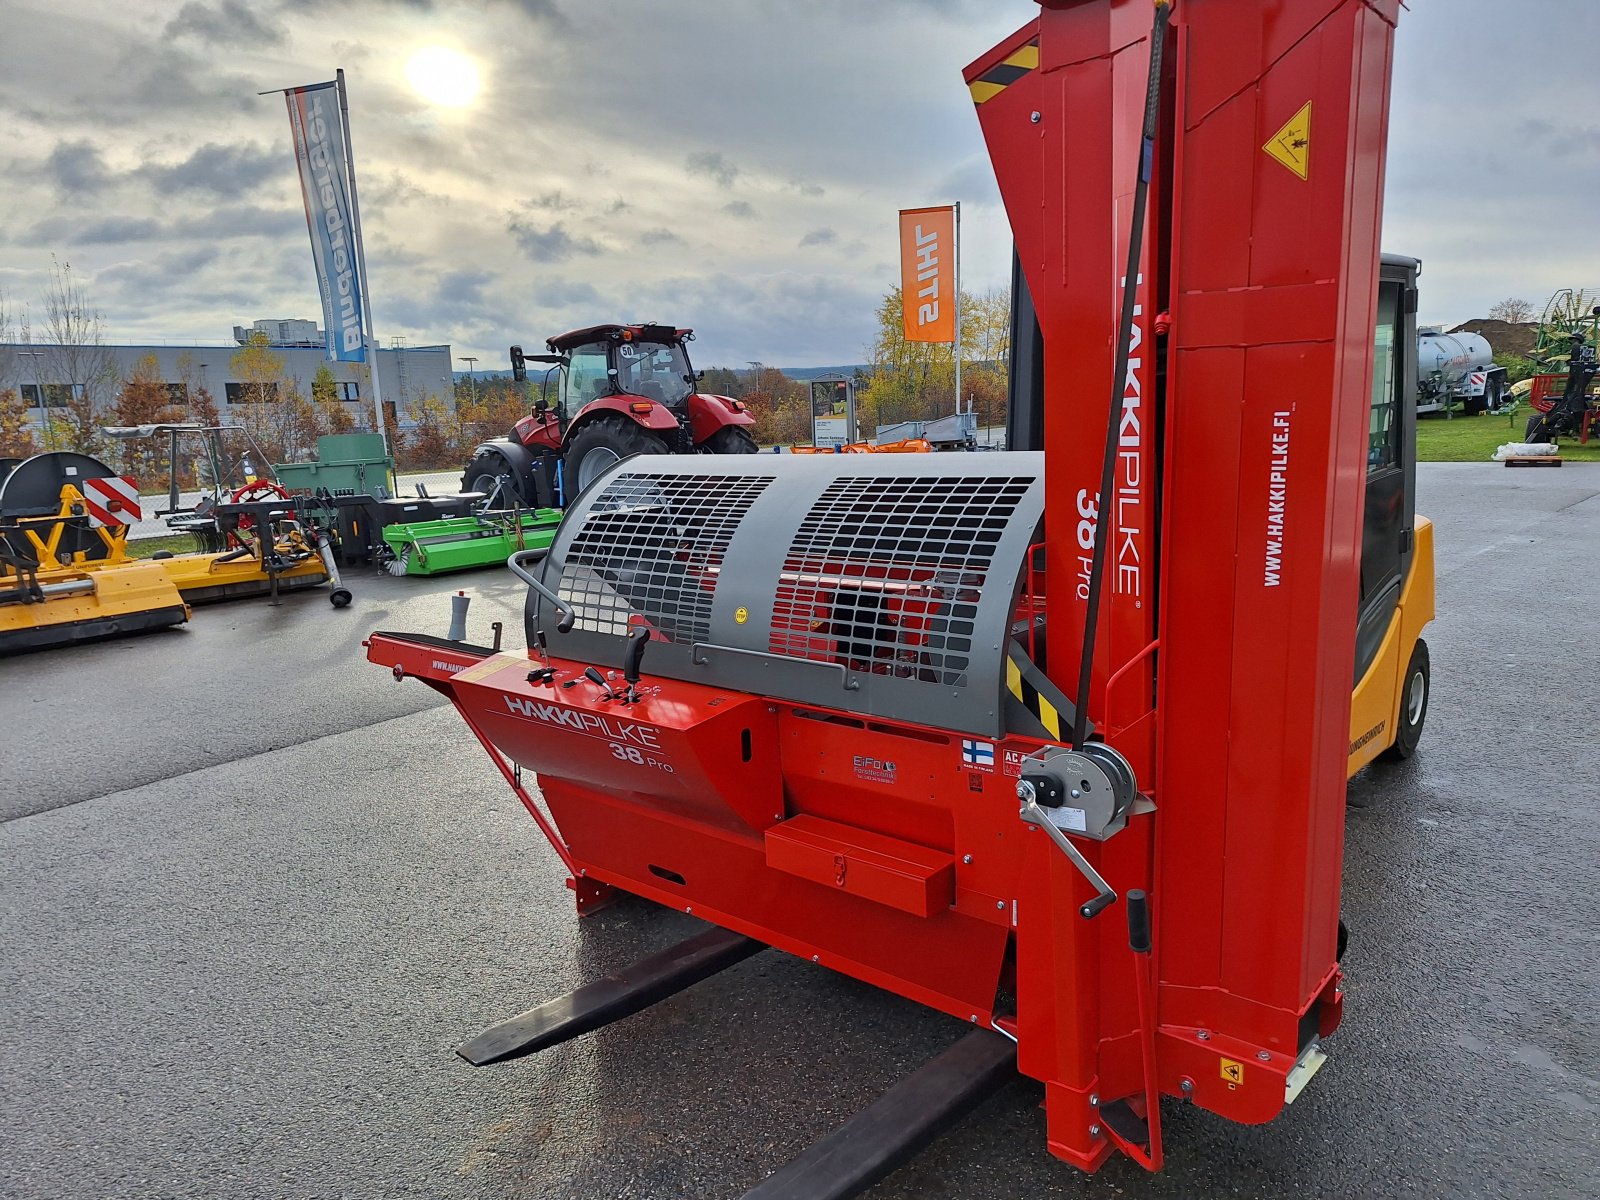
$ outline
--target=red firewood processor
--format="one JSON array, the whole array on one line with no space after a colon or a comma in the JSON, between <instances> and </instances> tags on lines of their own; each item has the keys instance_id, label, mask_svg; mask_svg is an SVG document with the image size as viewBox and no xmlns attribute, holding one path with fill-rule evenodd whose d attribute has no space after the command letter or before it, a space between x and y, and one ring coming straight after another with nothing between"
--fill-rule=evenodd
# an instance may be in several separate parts
<instances>
[{"instance_id":1,"label":"red firewood processor","mask_svg":"<svg viewBox=\"0 0 1600 1200\"><path fill-rule=\"evenodd\" d=\"M715 927L626 971L491 1028L459 1051L479 1065L530 1053L630 1014L769 946L879 986L972 1024L973 1032L749 1194L756 1197L847 1197L868 1185L1017 1070L1044 1083L1049 1150L1087 1172L1119 1152L1158 1170L1163 1095L1245 1124L1270 1121L1307 1086L1341 1017L1340 885L1347 771L1381 753L1410 754L1426 708L1427 657L1418 633L1432 614L1431 532L1411 507L1416 263L1378 252L1396 0L1040 0L1040 14L965 71L1016 239L1019 313L1042 337L1017 336L1014 372L1013 449L976 455L638 456L610 465L570 503L551 546L510 560L528 585L525 650L502 651L423 634L373 633L368 659L447 695L562 858L581 915L622 890L701 917Z\"/></svg>"}]
</instances>

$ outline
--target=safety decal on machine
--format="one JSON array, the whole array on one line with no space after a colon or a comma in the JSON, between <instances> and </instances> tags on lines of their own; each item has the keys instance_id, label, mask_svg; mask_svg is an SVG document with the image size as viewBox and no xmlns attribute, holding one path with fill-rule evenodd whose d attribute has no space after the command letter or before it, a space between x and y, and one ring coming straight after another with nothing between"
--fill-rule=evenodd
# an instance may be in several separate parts
<instances>
[{"instance_id":1,"label":"safety decal on machine","mask_svg":"<svg viewBox=\"0 0 1600 1200\"><path fill-rule=\"evenodd\" d=\"M1039 43L1037 36L991 68L978 79L969 83L969 89L975 105L980 105L993 98L1019 79L1039 66Z\"/></svg>"},{"instance_id":2,"label":"safety decal on machine","mask_svg":"<svg viewBox=\"0 0 1600 1200\"><path fill-rule=\"evenodd\" d=\"M1220 1058L1220 1074L1222 1079L1227 1082L1230 1090L1234 1090L1243 1085L1243 1078L1244 1066L1242 1062L1226 1058Z\"/></svg>"},{"instance_id":3,"label":"safety decal on machine","mask_svg":"<svg viewBox=\"0 0 1600 1200\"><path fill-rule=\"evenodd\" d=\"M1302 180L1308 180L1311 110L1311 102L1307 101L1305 105L1271 138L1261 147L1267 154L1292 172Z\"/></svg>"}]
</instances>

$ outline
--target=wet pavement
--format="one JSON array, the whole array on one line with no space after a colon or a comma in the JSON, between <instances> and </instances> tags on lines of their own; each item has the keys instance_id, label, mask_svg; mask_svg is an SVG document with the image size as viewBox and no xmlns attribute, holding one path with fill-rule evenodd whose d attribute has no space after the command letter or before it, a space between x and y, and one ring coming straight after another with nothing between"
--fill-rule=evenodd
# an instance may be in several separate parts
<instances>
[{"instance_id":1,"label":"wet pavement","mask_svg":"<svg viewBox=\"0 0 1600 1200\"><path fill-rule=\"evenodd\" d=\"M775 952L763 953L635 1018L520 1062L474 1070L452 1049L484 1026L679 939L698 924L639 901L577 923L556 859L453 713L415 681L400 685L361 658L360 639L374 627L444 633L451 589L471 591L475 634L499 616L516 639L522 588L502 572L399 581L355 574L353 608L334 611L320 592L201 608L186 629L0 661L5 770L0 809L0 1194L9 1197L735 1197L967 1029L905 1001ZM1595 597L1600 576L1600 466L1533 471L1440 463L1420 470L1420 507L1438 522L1439 619L1428 633L1436 686L1421 752L1406 765L1367 771L1351 784L1346 850L1347 1012L1327 1066L1297 1103L1273 1124L1247 1129L1170 1101L1164 1109L1168 1169L1154 1178L1123 1161L1085 1178L1046 1154L1037 1087L1018 1081L872 1192L872 1197L1579 1197L1600 1194L1600 1056L1592 1026L1600 1004L1600 753Z\"/></svg>"}]
</instances>

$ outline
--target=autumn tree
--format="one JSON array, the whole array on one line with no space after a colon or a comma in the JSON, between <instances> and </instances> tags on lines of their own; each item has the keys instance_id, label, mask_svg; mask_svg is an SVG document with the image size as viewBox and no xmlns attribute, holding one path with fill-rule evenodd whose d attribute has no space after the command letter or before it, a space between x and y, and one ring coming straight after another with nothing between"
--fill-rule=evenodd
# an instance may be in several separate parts
<instances>
[{"instance_id":1,"label":"autumn tree","mask_svg":"<svg viewBox=\"0 0 1600 1200\"><path fill-rule=\"evenodd\" d=\"M50 449L67 448L90 454L98 453L104 441L100 428L117 375L113 356L106 347L101 313L90 304L85 288L74 275L70 264L52 258L52 268L43 298L45 316L44 333L50 344L45 348L40 375L44 380L48 422L44 440Z\"/></svg>"},{"instance_id":2,"label":"autumn tree","mask_svg":"<svg viewBox=\"0 0 1600 1200\"><path fill-rule=\"evenodd\" d=\"M15 388L4 388L0 393L0 458L25 458L40 452L30 421L30 408Z\"/></svg>"},{"instance_id":3,"label":"autumn tree","mask_svg":"<svg viewBox=\"0 0 1600 1200\"><path fill-rule=\"evenodd\" d=\"M355 428L356 422L348 407L340 397L337 380L328 362L324 361L320 363L311 383L311 401L317 411L319 423L326 432L332 434L342 434L352 432Z\"/></svg>"},{"instance_id":4,"label":"autumn tree","mask_svg":"<svg viewBox=\"0 0 1600 1200\"><path fill-rule=\"evenodd\" d=\"M399 447L409 467L438 468L464 465L465 457L460 446L460 426L456 414L446 402L437 396L430 395L411 405L408 411L415 425Z\"/></svg>"},{"instance_id":5,"label":"autumn tree","mask_svg":"<svg viewBox=\"0 0 1600 1200\"><path fill-rule=\"evenodd\" d=\"M123 379L109 410L110 422L124 427L180 421L185 417L182 408L173 404L167 385L163 380L157 360L153 354L139 359L127 377ZM127 438L117 447L122 469L149 490L164 487L169 483L166 457L167 443L165 438Z\"/></svg>"},{"instance_id":6,"label":"autumn tree","mask_svg":"<svg viewBox=\"0 0 1600 1200\"><path fill-rule=\"evenodd\" d=\"M1489 310L1488 318L1519 324L1531 321L1535 314L1534 306L1529 302L1518 298L1507 298L1498 302Z\"/></svg>"},{"instance_id":7,"label":"autumn tree","mask_svg":"<svg viewBox=\"0 0 1600 1200\"><path fill-rule=\"evenodd\" d=\"M879 426L910 420L931 420L955 412L955 351L951 345L908 341L904 336L901 292L897 287L885 295L877 311L878 333L868 350L867 378L857 387L858 422L864 434ZM1002 392L1009 369L1009 292L997 289L981 295L962 292L961 313L962 408L981 400L988 410L980 415L980 424L1003 420L1003 403L994 403L994 381L981 378L984 370L999 378Z\"/></svg>"}]
</instances>

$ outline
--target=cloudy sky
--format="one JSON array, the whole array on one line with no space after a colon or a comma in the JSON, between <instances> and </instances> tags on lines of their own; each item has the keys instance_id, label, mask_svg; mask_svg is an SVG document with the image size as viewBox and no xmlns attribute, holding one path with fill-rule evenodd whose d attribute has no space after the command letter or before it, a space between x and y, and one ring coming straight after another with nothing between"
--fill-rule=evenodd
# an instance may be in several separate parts
<instances>
[{"instance_id":1,"label":"cloudy sky","mask_svg":"<svg viewBox=\"0 0 1600 1200\"><path fill-rule=\"evenodd\" d=\"M655 320L695 326L699 364L825 365L861 361L879 298L896 282L895 209L961 200L965 283L979 290L1006 282L1010 242L960 68L1038 11L1032 0L272 0L6 0L0 59L0 281L14 308L37 303L52 253L73 264L116 342L220 342L256 317L318 316L319 307L283 101L260 90L325 80L346 69L375 317L380 338L448 343L498 368L509 345L603 319ZM1455 323L1512 294L1539 303L1556 287L1600 284L1595 218L1600 188L1600 7L1584 0L1413 0L1399 32L1384 244L1424 258L1424 319ZM470 55L482 81L475 103L453 109L426 101L407 79L406 62L431 45Z\"/></svg>"}]
</instances>

